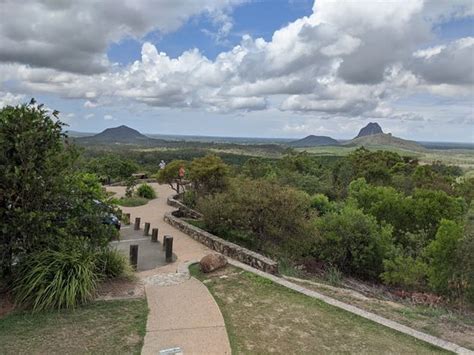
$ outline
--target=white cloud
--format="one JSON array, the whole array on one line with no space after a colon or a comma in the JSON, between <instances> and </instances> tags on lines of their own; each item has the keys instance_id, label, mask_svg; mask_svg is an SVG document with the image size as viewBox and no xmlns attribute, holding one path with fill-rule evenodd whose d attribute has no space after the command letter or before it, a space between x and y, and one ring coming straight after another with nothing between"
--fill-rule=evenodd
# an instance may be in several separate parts
<instances>
[{"instance_id":1,"label":"white cloud","mask_svg":"<svg viewBox=\"0 0 474 355\"><path fill-rule=\"evenodd\" d=\"M417 93L441 94L446 96L471 95L474 78L472 63L474 40L470 37L433 47L433 25L451 18L469 15L472 9L468 1L448 2L414 0L409 2L373 0L369 2L325 0L316 1L311 16L301 18L275 31L270 41L245 35L238 45L210 60L197 49L189 49L176 58L171 57L149 42L143 42L140 59L125 67L111 67L104 55L108 45L127 37L139 38L153 30L172 31L194 14L207 13L219 29L216 35L222 39L228 35L233 23L228 11L229 7L243 1L235 0L175 1L160 1L160 7L153 1L115 2L110 1L71 3L56 2L6 1L0 5L7 13L16 11L20 20L7 19L0 26L0 60L11 64L0 64L0 77L18 82L19 88L29 92L51 93L66 98L85 100L84 107L92 109L105 103L136 102L156 107L206 110L212 112L254 111L273 109L330 117L391 117L407 121L419 121L421 116L403 114L391 108L392 103L401 97ZM40 36L33 35L33 27Z\"/></svg>"},{"instance_id":2,"label":"white cloud","mask_svg":"<svg viewBox=\"0 0 474 355\"><path fill-rule=\"evenodd\" d=\"M13 106L17 105L21 103L25 100L25 95L18 94L14 94L9 92L0 91L0 107L3 107L8 105Z\"/></svg>"},{"instance_id":3,"label":"white cloud","mask_svg":"<svg viewBox=\"0 0 474 355\"><path fill-rule=\"evenodd\" d=\"M0 29L0 61L21 63L39 67L52 68L71 72L91 74L105 72L110 64L105 54L108 46L125 38L133 38L140 39L152 30L164 33L175 30L190 17L203 13L222 13L221 17L225 16L223 10L239 3L243 0L211 0L189 1L147 0L122 1L108 0L54 1L44 0L5 0L0 3L0 11L2 18ZM223 29L229 29L224 20Z\"/></svg>"}]
</instances>

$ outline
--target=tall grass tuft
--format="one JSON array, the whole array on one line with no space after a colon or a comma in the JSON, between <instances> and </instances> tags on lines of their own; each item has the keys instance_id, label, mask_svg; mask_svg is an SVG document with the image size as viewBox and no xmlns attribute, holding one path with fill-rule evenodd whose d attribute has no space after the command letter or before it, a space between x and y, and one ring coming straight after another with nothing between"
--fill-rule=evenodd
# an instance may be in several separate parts
<instances>
[{"instance_id":1,"label":"tall grass tuft","mask_svg":"<svg viewBox=\"0 0 474 355\"><path fill-rule=\"evenodd\" d=\"M19 264L17 280L14 289L15 300L18 304L30 307L35 311L47 309L71 308L90 301L94 296L98 279L94 254L87 250L74 248L57 251L53 250L45 250L31 255Z\"/></svg>"},{"instance_id":2,"label":"tall grass tuft","mask_svg":"<svg viewBox=\"0 0 474 355\"><path fill-rule=\"evenodd\" d=\"M102 277L107 278L114 278L119 277L132 278L133 271L127 258L114 249L107 248L102 251L97 255L96 262L97 271Z\"/></svg>"}]
</instances>

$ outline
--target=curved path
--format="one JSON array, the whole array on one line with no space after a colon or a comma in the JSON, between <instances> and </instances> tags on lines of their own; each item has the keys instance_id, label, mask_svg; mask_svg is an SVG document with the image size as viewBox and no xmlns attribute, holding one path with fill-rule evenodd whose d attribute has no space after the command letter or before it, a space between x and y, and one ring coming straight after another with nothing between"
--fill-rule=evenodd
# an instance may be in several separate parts
<instances>
[{"instance_id":1,"label":"curved path","mask_svg":"<svg viewBox=\"0 0 474 355\"><path fill-rule=\"evenodd\" d=\"M144 206L122 208L124 213L130 213L132 222L135 217L140 217L142 223L151 222L151 228L159 227L159 239L168 234L173 236L173 251L178 256L175 262L162 267L137 273L145 283L145 290L150 311L148 316L146 332L142 354L158 354L160 350L178 347L186 354L230 354L231 350L223 318L218 306L206 287L199 281L189 276L187 267L190 262L200 259L212 251L163 221L164 214L175 209L167 204L167 197L174 193L167 185L151 184L159 196ZM118 197L123 196L125 188L121 186L107 187L107 190L116 192Z\"/></svg>"}]
</instances>

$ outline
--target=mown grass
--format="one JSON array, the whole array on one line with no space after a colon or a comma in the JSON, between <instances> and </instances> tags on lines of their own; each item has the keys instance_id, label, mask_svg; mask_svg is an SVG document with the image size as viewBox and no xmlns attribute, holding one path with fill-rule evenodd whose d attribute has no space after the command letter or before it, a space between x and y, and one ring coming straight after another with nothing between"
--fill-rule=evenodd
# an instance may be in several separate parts
<instances>
[{"instance_id":1,"label":"mown grass","mask_svg":"<svg viewBox=\"0 0 474 355\"><path fill-rule=\"evenodd\" d=\"M135 300L111 301L102 301L78 308L74 310L42 312L33 314L24 312L15 312L0 319L0 354L82 354L86 353L103 354L139 354L142 346L146 328L146 321L148 310L146 300Z\"/></svg>"},{"instance_id":2,"label":"mown grass","mask_svg":"<svg viewBox=\"0 0 474 355\"><path fill-rule=\"evenodd\" d=\"M474 350L474 314L472 310L468 309L456 309L441 305L435 306L419 305L406 301L395 302L379 296L368 296L362 299L356 295L351 295L346 288L330 288L323 286L328 280L314 279L317 284L309 284L305 282L294 282L300 285L352 305L408 326L412 328L444 339Z\"/></svg>"},{"instance_id":3,"label":"mown grass","mask_svg":"<svg viewBox=\"0 0 474 355\"><path fill-rule=\"evenodd\" d=\"M440 349L372 322L286 288L253 274L229 266L222 270L209 274L202 274L198 265L192 265L191 270L193 275L205 283L216 300L224 317L233 353L279 353L283 354L310 353L327 353L422 354L446 353Z\"/></svg>"},{"instance_id":4,"label":"mown grass","mask_svg":"<svg viewBox=\"0 0 474 355\"><path fill-rule=\"evenodd\" d=\"M125 207L134 207L141 206L147 204L149 200L145 198L141 197L129 197L131 198L125 197L121 197L123 198L113 200L113 202L120 206Z\"/></svg>"}]
</instances>

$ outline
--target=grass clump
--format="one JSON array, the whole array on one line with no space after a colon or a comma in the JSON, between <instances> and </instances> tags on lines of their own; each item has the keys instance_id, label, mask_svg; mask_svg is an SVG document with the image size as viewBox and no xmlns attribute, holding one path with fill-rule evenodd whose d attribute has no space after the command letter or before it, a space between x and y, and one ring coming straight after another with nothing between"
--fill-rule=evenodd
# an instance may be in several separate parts
<instances>
[{"instance_id":1,"label":"grass clump","mask_svg":"<svg viewBox=\"0 0 474 355\"><path fill-rule=\"evenodd\" d=\"M96 264L97 270L103 277L108 278L112 278L123 277L132 278L133 271L126 257L117 250L108 248L103 251L97 256Z\"/></svg>"},{"instance_id":2,"label":"grass clump","mask_svg":"<svg viewBox=\"0 0 474 355\"><path fill-rule=\"evenodd\" d=\"M76 249L68 249L60 251L46 250L32 254L27 259L22 261L19 268L14 290L15 299L18 304L26 305L36 311L54 308L71 308L90 301L94 296L99 276L96 269L94 254L86 250Z\"/></svg>"},{"instance_id":3,"label":"grass clump","mask_svg":"<svg viewBox=\"0 0 474 355\"><path fill-rule=\"evenodd\" d=\"M18 267L15 284L13 291L16 303L26 308L30 308L34 311L49 309L74 308L93 300L96 293L98 282L107 278L124 277L132 277L132 271L128 261L118 251L106 248L97 251L81 248L76 246L59 250L45 250L31 254L29 258L22 260Z\"/></svg>"}]
</instances>

